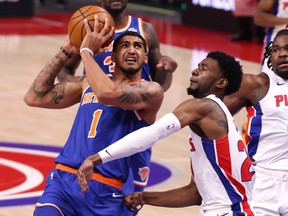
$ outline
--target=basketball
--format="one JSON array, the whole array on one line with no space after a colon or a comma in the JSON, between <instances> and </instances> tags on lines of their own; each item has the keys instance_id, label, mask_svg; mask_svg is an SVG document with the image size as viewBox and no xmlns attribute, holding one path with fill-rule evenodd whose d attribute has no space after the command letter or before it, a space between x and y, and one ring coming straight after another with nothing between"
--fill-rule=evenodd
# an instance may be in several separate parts
<instances>
[{"instance_id":1,"label":"basketball","mask_svg":"<svg viewBox=\"0 0 288 216\"><path fill-rule=\"evenodd\" d=\"M74 12L69 21L68 26L68 32L70 39L71 43L77 48L80 49L81 44L86 34L86 31L84 23L84 19L87 19L89 25L92 30L94 27L94 16L98 14L99 28L99 33L104 26L105 22L105 17L109 18L108 19L110 30L112 26L115 27L115 24L113 19L109 12L108 12L104 9L98 6L94 6L90 5L91 6L86 6L82 7L76 11ZM103 45L103 48L107 46L113 41L114 37L114 32L112 36L112 37L107 40Z\"/></svg>"}]
</instances>

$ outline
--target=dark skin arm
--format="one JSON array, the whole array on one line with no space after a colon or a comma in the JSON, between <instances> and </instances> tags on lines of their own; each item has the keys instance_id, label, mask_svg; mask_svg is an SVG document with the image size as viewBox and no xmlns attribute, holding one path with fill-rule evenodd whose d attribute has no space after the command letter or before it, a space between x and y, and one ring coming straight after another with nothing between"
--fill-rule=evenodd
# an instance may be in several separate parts
<instances>
[{"instance_id":1,"label":"dark skin arm","mask_svg":"<svg viewBox=\"0 0 288 216\"><path fill-rule=\"evenodd\" d=\"M147 38L146 39L149 47L149 51L148 60L151 74L152 80L159 83L165 91L168 90L171 85L172 81L172 74L176 69L178 66L177 64L171 57L167 56L163 56L160 51L160 44L158 38L158 37L154 28L150 23L144 22L144 30Z\"/></svg>"},{"instance_id":2,"label":"dark skin arm","mask_svg":"<svg viewBox=\"0 0 288 216\"><path fill-rule=\"evenodd\" d=\"M272 13L273 3L274 5L275 0L260 0L257 6L256 12L254 17L254 21L256 25L266 27L272 27L278 25L287 25L288 21L288 18L286 17L278 17L273 14Z\"/></svg>"},{"instance_id":3,"label":"dark skin arm","mask_svg":"<svg viewBox=\"0 0 288 216\"><path fill-rule=\"evenodd\" d=\"M239 112L242 108L253 105L260 101L267 93L269 86L269 80L268 76L264 73L261 73L257 75L248 74L244 74L242 80L240 90L235 93L224 97L224 102L228 108L230 112L234 115Z\"/></svg>"},{"instance_id":4,"label":"dark skin arm","mask_svg":"<svg viewBox=\"0 0 288 216\"><path fill-rule=\"evenodd\" d=\"M192 177L189 184L185 186L178 188L166 191L158 191L152 192L148 191L142 192L135 192L126 196L125 199L125 203L127 206L129 208L136 211L139 210L139 205L142 207L144 204L149 205L163 207L170 207L174 208L191 206L196 205L200 205L202 200L201 196L198 192L196 185Z\"/></svg>"}]
</instances>

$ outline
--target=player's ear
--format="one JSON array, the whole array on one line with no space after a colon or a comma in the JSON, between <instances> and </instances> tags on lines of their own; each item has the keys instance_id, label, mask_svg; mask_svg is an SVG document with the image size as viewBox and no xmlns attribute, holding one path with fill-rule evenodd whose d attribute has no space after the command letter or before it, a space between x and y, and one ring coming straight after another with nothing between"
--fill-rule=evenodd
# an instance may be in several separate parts
<instances>
[{"instance_id":1,"label":"player's ear","mask_svg":"<svg viewBox=\"0 0 288 216\"><path fill-rule=\"evenodd\" d=\"M228 79L226 78L222 78L218 80L216 84L217 87L222 89L226 88L226 87L228 84Z\"/></svg>"},{"instance_id":2,"label":"player's ear","mask_svg":"<svg viewBox=\"0 0 288 216\"><path fill-rule=\"evenodd\" d=\"M146 52L145 55L144 61L147 65L148 63L148 54Z\"/></svg>"}]
</instances>

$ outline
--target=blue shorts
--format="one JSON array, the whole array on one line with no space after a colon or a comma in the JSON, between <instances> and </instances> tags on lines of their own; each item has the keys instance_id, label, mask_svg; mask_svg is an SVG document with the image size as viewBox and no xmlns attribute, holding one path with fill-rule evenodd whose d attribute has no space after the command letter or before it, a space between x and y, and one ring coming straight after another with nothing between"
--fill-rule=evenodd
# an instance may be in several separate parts
<instances>
[{"instance_id":1,"label":"blue shorts","mask_svg":"<svg viewBox=\"0 0 288 216\"><path fill-rule=\"evenodd\" d=\"M71 216L75 215L92 216L121 216L122 214L124 203L124 198L122 190L102 183L94 180L89 181L89 189L85 193L81 193L81 190L75 174L56 169L52 170L46 179L46 186L42 195L37 202L36 206L37 210L34 213L35 216L46 215L52 216L57 215L67 215ZM50 214L45 210L47 206L58 209L59 214L54 213ZM42 208L45 212L41 212Z\"/></svg>"}]
</instances>

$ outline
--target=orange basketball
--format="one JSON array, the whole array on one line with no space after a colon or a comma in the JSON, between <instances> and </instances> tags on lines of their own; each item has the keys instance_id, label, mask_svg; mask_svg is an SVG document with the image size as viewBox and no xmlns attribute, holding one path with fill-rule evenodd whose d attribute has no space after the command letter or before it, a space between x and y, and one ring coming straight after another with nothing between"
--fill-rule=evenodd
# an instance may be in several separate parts
<instances>
[{"instance_id":1,"label":"orange basketball","mask_svg":"<svg viewBox=\"0 0 288 216\"><path fill-rule=\"evenodd\" d=\"M68 24L68 33L72 44L79 49L80 49L81 44L86 34L86 31L84 23L84 19L87 19L89 25L92 30L94 27L94 16L98 14L99 26L99 32L104 27L105 21L105 17L109 18L108 19L110 28L115 26L114 20L113 19L109 12L108 12L104 9L98 6L94 6L90 5L91 6L86 6L82 7L76 11L74 13L71 17ZM107 46L113 41L114 37L114 33L113 32L113 36L107 40L103 46L103 47Z\"/></svg>"}]
</instances>

